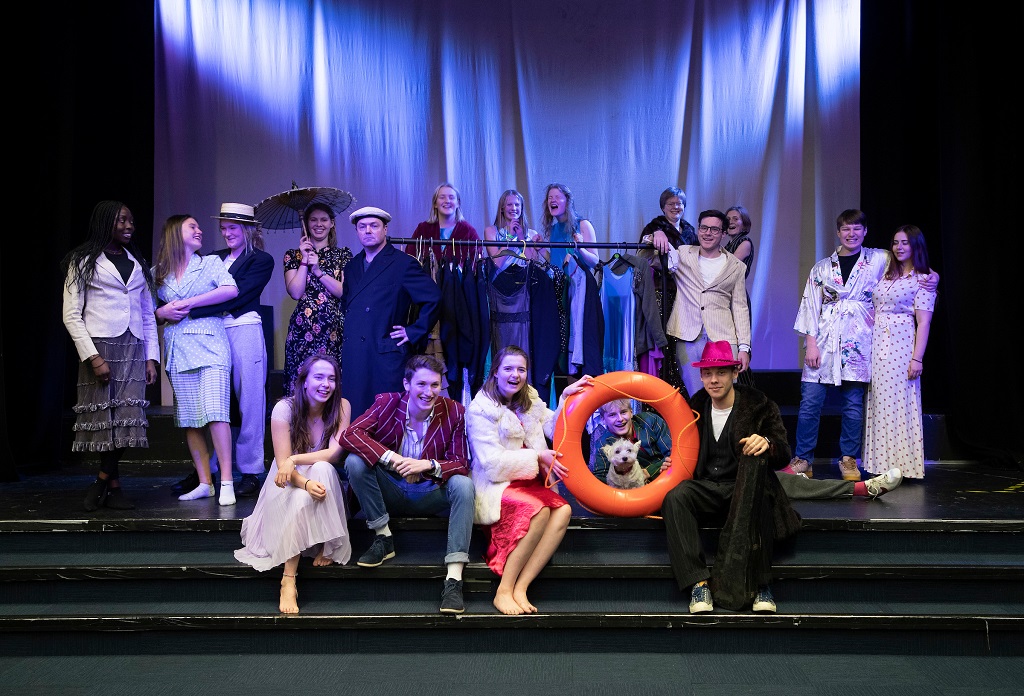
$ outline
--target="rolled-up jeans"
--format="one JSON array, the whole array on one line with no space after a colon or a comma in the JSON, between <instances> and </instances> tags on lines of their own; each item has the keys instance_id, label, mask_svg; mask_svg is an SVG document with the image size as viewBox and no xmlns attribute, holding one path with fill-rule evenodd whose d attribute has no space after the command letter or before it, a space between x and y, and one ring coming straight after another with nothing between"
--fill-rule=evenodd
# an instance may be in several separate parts
<instances>
[{"instance_id":1,"label":"rolled-up jeans","mask_svg":"<svg viewBox=\"0 0 1024 696\"><path fill-rule=\"evenodd\" d=\"M453 475L441 484L432 479L411 483L380 465L371 467L357 454L348 454L345 463L345 470L371 530L377 530L388 524L391 514L407 516L448 516L447 552L444 563L468 562L475 503L475 490L470 477L462 475Z\"/></svg>"}]
</instances>

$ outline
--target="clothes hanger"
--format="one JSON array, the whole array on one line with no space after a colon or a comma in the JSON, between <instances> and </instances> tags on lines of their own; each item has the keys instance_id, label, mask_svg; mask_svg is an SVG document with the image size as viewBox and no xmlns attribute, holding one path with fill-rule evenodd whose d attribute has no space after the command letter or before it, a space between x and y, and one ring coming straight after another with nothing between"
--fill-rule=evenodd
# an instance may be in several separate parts
<instances>
[{"instance_id":1,"label":"clothes hanger","mask_svg":"<svg viewBox=\"0 0 1024 696\"><path fill-rule=\"evenodd\" d=\"M512 257L521 260L528 260L525 255L526 245L526 241L522 239L523 245L522 250L519 250L511 248L507 248L503 249L493 256L492 258L507 257L511 256Z\"/></svg>"},{"instance_id":2,"label":"clothes hanger","mask_svg":"<svg viewBox=\"0 0 1024 696\"><path fill-rule=\"evenodd\" d=\"M617 268L621 268L621 264L625 264L631 267L635 267L635 265L630 257L624 253L620 253L617 249L609 261L612 271L615 272ZM625 251L624 247L619 247L621 248Z\"/></svg>"}]
</instances>

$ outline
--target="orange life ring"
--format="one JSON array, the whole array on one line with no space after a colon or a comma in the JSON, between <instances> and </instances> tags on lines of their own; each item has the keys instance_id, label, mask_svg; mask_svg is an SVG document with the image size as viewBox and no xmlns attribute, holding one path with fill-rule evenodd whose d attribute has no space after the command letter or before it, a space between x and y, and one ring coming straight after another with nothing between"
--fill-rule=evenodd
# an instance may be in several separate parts
<instances>
[{"instance_id":1,"label":"orange life ring","mask_svg":"<svg viewBox=\"0 0 1024 696\"><path fill-rule=\"evenodd\" d=\"M565 485L585 508L599 514L620 517L640 517L654 514L660 510L665 494L681 482L691 478L696 465L699 443L695 415L686 400L678 390L656 376L634 371L618 371L595 376L593 386L567 398L557 420L553 439L554 449L562 454L561 460L568 470ZM651 405L665 420L672 435L671 466L652 481L638 488L625 490L612 487L601 481L591 472L582 452L581 435L588 420L601 405L617 398L632 398Z\"/></svg>"}]
</instances>

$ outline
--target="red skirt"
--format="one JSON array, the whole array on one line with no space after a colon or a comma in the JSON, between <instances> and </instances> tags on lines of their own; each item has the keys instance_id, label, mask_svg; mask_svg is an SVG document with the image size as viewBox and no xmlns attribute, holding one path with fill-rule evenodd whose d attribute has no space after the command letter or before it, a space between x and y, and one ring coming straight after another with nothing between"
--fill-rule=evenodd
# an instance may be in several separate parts
<instances>
[{"instance_id":1,"label":"red skirt","mask_svg":"<svg viewBox=\"0 0 1024 696\"><path fill-rule=\"evenodd\" d=\"M484 557L487 564L496 574L502 575L508 556L515 548L518 542L527 534L532 518L543 508L548 507L554 509L569 503L554 490L545 487L540 477L535 479L513 481L507 486L502 495L499 521L490 526L490 542Z\"/></svg>"}]
</instances>

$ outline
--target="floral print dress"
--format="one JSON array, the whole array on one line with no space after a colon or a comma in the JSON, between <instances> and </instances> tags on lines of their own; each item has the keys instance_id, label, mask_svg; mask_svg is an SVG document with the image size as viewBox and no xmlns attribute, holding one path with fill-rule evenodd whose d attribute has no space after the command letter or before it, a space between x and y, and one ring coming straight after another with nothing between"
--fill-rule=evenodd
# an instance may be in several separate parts
<instances>
[{"instance_id":1,"label":"floral print dress","mask_svg":"<svg viewBox=\"0 0 1024 696\"><path fill-rule=\"evenodd\" d=\"M302 362L311 354L329 354L341 362L344 317L340 307L340 299L332 295L320 280L308 273L306 288L290 317L285 343L284 384L284 396L292 394L292 384ZM340 281L345 267L354 256L348 247L325 247L318 251L319 267L325 274L329 274ZM290 249L283 255L283 271L298 269L301 264L301 254L299 249Z\"/></svg>"}]
</instances>

